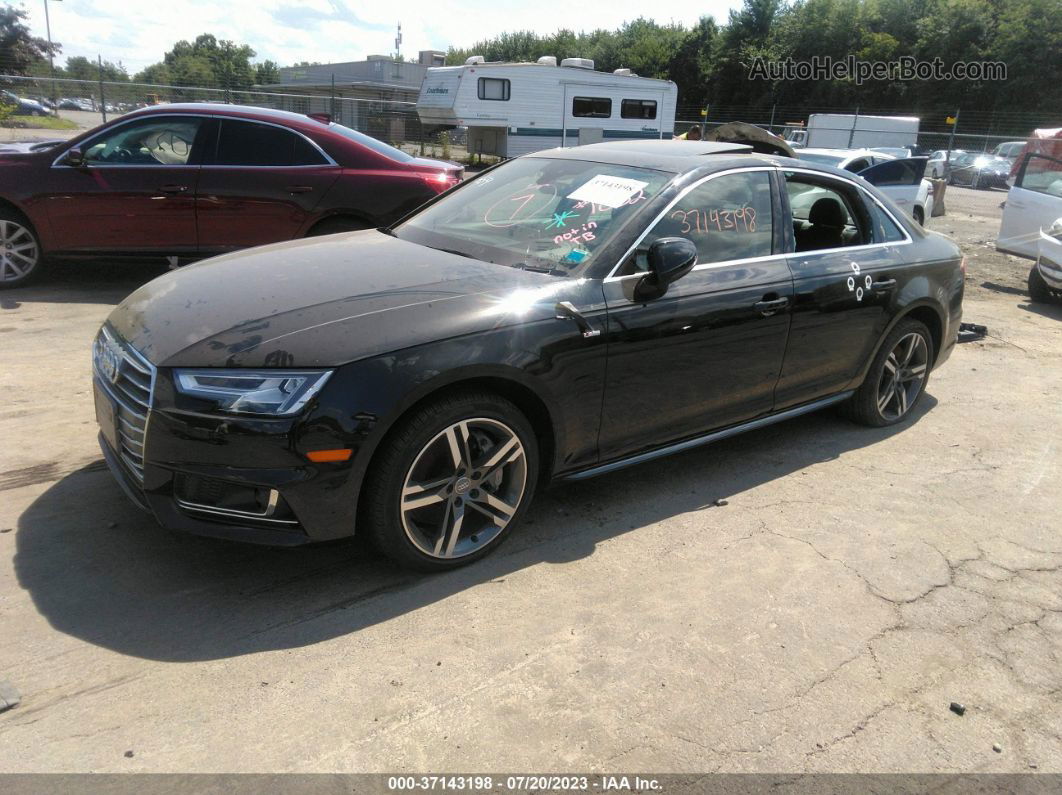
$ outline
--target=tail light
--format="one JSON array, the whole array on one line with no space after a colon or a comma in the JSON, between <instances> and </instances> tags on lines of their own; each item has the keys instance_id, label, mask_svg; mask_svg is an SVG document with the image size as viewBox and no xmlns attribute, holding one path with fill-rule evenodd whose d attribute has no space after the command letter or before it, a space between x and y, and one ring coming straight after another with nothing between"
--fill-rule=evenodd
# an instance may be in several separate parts
<instances>
[{"instance_id":1,"label":"tail light","mask_svg":"<svg viewBox=\"0 0 1062 795\"><path fill-rule=\"evenodd\" d=\"M428 174L421 174L421 178L430 188L440 194L461 182L461 171L442 171Z\"/></svg>"}]
</instances>

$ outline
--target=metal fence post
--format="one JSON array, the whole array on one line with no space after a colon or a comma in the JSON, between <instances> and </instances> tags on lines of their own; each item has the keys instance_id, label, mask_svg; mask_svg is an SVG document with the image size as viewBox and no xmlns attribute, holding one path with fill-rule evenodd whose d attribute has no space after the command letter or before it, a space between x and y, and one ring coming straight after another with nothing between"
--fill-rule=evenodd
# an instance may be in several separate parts
<instances>
[{"instance_id":1,"label":"metal fence post","mask_svg":"<svg viewBox=\"0 0 1062 795\"><path fill-rule=\"evenodd\" d=\"M98 55L98 71L100 98L100 107L102 118L102 122L106 123L107 119L106 110L106 103L105 99L102 60L101 55Z\"/></svg>"},{"instance_id":2,"label":"metal fence post","mask_svg":"<svg viewBox=\"0 0 1062 795\"><path fill-rule=\"evenodd\" d=\"M944 172L945 178L947 178L950 170L950 154L952 150L957 126L959 118L960 109L957 108L955 114L953 124L952 122L948 142L946 156L944 167Z\"/></svg>"},{"instance_id":3,"label":"metal fence post","mask_svg":"<svg viewBox=\"0 0 1062 795\"><path fill-rule=\"evenodd\" d=\"M768 129L772 133L774 132L773 128L774 126L775 118L776 104L772 104L770 120Z\"/></svg>"}]
</instances>

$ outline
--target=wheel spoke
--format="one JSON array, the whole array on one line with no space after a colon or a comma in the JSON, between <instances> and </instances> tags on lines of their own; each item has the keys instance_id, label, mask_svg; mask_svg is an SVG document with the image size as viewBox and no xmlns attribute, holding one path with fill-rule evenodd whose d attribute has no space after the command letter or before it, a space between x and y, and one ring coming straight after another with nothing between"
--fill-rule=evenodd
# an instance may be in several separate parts
<instances>
[{"instance_id":1,"label":"wheel spoke","mask_svg":"<svg viewBox=\"0 0 1062 795\"><path fill-rule=\"evenodd\" d=\"M470 469L471 459L468 447L468 437L469 433L467 423L461 422L447 429L446 436L455 470L463 468Z\"/></svg>"},{"instance_id":2,"label":"wheel spoke","mask_svg":"<svg viewBox=\"0 0 1062 795\"><path fill-rule=\"evenodd\" d=\"M402 490L402 511L408 511L414 510L442 502L448 498L445 488L450 482L450 478L444 478L431 483L421 484L411 484Z\"/></svg>"},{"instance_id":3,"label":"wheel spoke","mask_svg":"<svg viewBox=\"0 0 1062 795\"><path fill-rule=\"evenodd\" d=\"M891 387L883 392L878 400L878 410L883 416L886 409L895 396L895 390Z\"/></svg>"},{"instance_id":4,"label":"wheel spoke","mask_svg":"<svg viewBox=\"0 0 1062 795\"><path fill-rule=\"evenodd\" d=\"M916 334L911 334L908 339L907 348L903 355L902 366L906 367L911 362L918 342L920 341L920 337Z\"/></svg>"},{"instance_id":5,"label":"wheel spoke","mask_svg":"<svg viewBox=\"0 0 1062 795\"><path fill-rule=\"evenodd\" d=\"M514 435L506 442L494 449L484 463L476 468L480 471L479 480L482 481L489 477L500 467L513 463L523 456L523 450L518 438Z\"/></svg>"},{"instance_id":6,"label":"wheel spoke","mask_svg":"<svg viewBox=\"0 0 1062 795\"><path fill-rule=\"evenodd\" d=\"M926 364L921 364L919 365L915 365L909 368L907 381L917 380L919 378L926 372Z\"/></svg>"},{"instance_id":7,"label":"wheel spoke","mask_svg":"<svg viewBox=\"0 0 1062 795\"><path fill-rule=\"evenodd\" d=\"M898 384L896 390L896 394L898 405L898 414L902 415L907 412L908 405L906 388L902 384Z\"/></svg>"},{"instance_id":8,"label":"wheel spoke","mask_svg":"<svg viewBox=\"0 0 1062 795\"><path fill-rule=\"evenodd\" d=\"M516 512L517 506L510 505L493 494L485 493L485 496L477 500L470 500L468 505L488 517L500 528L505 526Z\"/></svg>"},{"instance_id":9,"label":"wheel spoke","mask_svg":"<svg viewBox=\"0 0 1062 795\"><path fill-rule=\"evenodd\" d=\"M456 545L460 535L464 519L465 504L455 501L448 506L441 530L435 549L435 555L445 557L452 557ZM446 545L444 551L443 547L444 541Z\"/></svg>"},{"instance_id":10,"label":"wheel spoke","mask_svg":"<svg viewBox=\"0 0 1062 795\"><path fill-rule=\"evenodd\" d=\"M899 366L894 352L889 354L884 364L885 370L892 375L895 376Z\"/></svg>"}]
</instances>

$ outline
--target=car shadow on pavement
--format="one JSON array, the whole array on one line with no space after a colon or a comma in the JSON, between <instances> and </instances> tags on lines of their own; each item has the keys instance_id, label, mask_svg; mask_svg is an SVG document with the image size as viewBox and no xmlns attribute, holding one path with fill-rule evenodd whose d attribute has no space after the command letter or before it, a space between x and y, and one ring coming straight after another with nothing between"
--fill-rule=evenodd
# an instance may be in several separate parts
<instances>
[{"instance_id":1,"label":"car shadow on pavement","mask_svg":"<svg viewBox=\"0 0 1062 795\"><path fill-rule=\"evenodd\" d=\"M168 267L162 257L147 261L123 260L49 261L37 279L26 286L0 292L0 300L5 308L15 308L21 303L87 303L116 305L137 288L167 271Z\"/></svg>"},{"instance_id":2,"label":"car shadow on pavement","mask_svg":"<svg viewBox=\"0 0 1062 795\"><path fill-rule=\"evenodd\" d=\"M1062 303L1037 303L1027 302L1018 304L1018 308L1027 312L1056 320L1062 321Z\"/></svg>"},{"instance_id":3,"label":"car shadow on pavement","mask_svg":"<svg viewBox=\"0 0 1062 795\"><path fill-rule=\"evenodd\" d=\"M57 481L25 510L18 523L14 564L18 580L53 629L123 654L161 661L184 662L219 659L262 651L306 646L370 627L540 563L562 565L591 556L599 543L680 514L705 510L705 531L726 532L729 511L740 511L741 493L911 429L937 402L927 394L912 417L894 428L874 429L857 426L826 410L701 448L584 482L562 485L539 493L524 522L495 554L462 569L434 576L401 571L358 539L296 549L277 549L223 542L167 532L129 503L109 473L94 463ZM726 508L714 505L723 496L731 502Z\"/></svg>"}]
</instances>

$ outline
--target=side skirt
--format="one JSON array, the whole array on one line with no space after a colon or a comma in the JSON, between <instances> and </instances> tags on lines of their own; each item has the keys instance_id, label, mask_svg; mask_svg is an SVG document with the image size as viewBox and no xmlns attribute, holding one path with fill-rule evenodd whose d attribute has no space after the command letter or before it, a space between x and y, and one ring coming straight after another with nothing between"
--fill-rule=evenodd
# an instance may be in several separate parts
<instances>
[{"instance_id":1,"label":"side skirt","mask_svg":"<svg viewBox=\"0 0 1062 795\"><path fill-rule=\"evenodd\" d=\"M764 427L819 410L844 401L854 394L854 389L841 393L720 430L633 456L563 476L559 479L566 481L580 481L705 445L749 431Z\"/></svg>"}]
</instances>

